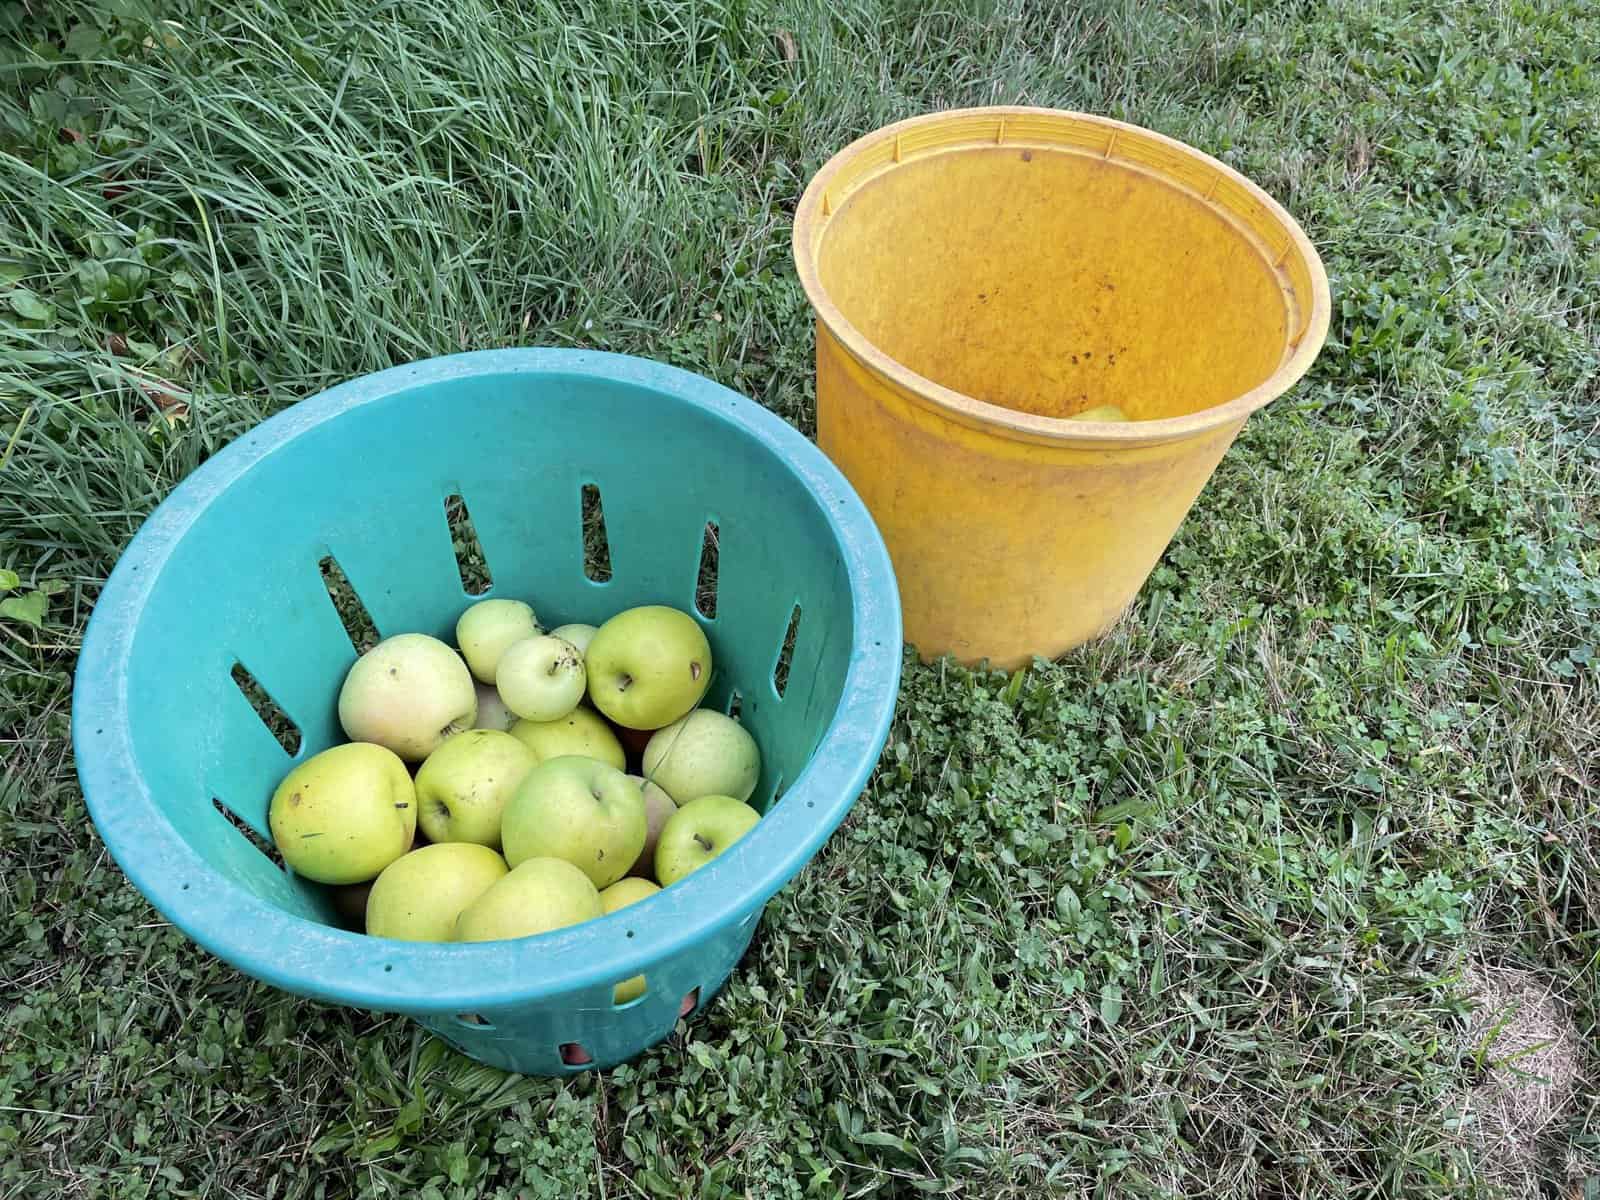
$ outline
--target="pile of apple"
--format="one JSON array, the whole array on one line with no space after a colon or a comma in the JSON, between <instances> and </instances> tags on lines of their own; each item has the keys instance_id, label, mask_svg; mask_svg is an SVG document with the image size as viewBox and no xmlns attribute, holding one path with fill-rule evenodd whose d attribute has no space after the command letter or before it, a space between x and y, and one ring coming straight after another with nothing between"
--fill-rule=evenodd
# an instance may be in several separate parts
<instances>
[{"instance_id":1,"label":"pile of apple","mask_svg":"<svg viewBox=\"0 0 1600 1200\"><path fill-rule=\"evenodd\" d=\"M530 936L615 912L677 882L724 851L760 820L748 803L761 771L758 745L737 721L700 705L712 675L712 651L700 626L687 614L661 605L629 609L600 626L566 625L545 633L528 603L493 598L470 606L455 627L459 652L427 634L404 634L381 641L351 667L338 697L339 721L351 741L319 753L291 771L274 792L269 813L270 832L286 864L304 878L336 887L335 905L374 936L417 941L486 941ZM617 1003L643 992L642 978L618 985ZM641 774L626 774L630 752L639 755Z\"/></svg>"}]
</instances>

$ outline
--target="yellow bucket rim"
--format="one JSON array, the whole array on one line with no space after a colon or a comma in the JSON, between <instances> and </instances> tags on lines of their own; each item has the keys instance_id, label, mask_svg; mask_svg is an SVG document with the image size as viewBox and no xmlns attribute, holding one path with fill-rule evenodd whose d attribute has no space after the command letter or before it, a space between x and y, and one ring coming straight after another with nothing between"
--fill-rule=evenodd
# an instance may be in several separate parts
<instances>
[{"instance_id":1,"label":"yellow bucket rim","mask_svg":"<svg viewBox=\"0 0 1600 1200\"><path fill-rule=\"evenodd\" d=\"M1269 194L1238 171L1187 144L1145 128L1091 113L1024 106L994 106L941 111L910 118L870 132L835 153L812 178L801 198L793 222L792 251L800 281L818 317L853 358L962 425L1019 440L1047 444L1147 445L1182 440L1242 421L1292 387L1305 374L1325 343L1332 308L1325 264L1298 222ZM1034 415L977 399L929 379L884 353L845 317L821 283L818 263L827 222L864 184L904 163L938 154L998 145L1096 155L1185 191L1233 226L1261 255L1278 278L1290 310L1290 338L1278 368L1257 386L1225 403L1182 416L1129 422L1092 422ZM1267 239L1272 232L1281 235L1281 245ZM1303 276L1296 287L1296 267Z\"/></svg>"}]
</instances>

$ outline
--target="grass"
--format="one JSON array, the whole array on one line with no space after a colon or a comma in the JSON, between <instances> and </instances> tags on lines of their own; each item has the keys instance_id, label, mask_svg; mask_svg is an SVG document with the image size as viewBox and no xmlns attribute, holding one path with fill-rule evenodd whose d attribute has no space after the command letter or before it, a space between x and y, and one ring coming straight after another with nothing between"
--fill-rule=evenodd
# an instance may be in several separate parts
<instances>
[{"instance_id":1,"label":"grass","mask_svg":"<svg viewBox=\"0 0 1600 1200\"><path fill-rule=\"evenodd\" d=\"M1600 582L1600 9L1532 0L1365 0L1191 4L731 0L202 3L7 3L0 117L0 566L18 575L0 614L0 1121L0 1189L6 1196L833 1196L1580 1197L1600 1192L1600 752L1594 662ZM1300 217L1326 257L1336 293L1332 341L1306 382L1246 429L1123 624L1099 644L1012 676L912 666L884 761L849 822L766 914L750 954L708 1012L626 1069L565 1083L509 1077L465 1061L403 1020L330 1009L261 987L194 949L128 886L87 823L66 740L73 657L101 581L143 516L207 455L270 413L351 374L462 347L557 343L630 350L705 372L811 428L809 313L787 262L788 217L806 178L835 147L886 120L935 107L996 101L1080 107L1140 122L1213 152L1261 182ZM1486 1020L1473 979L1521 979L1538 1006ZM1531 1012L1578 1061L1530 1076Z\"/></svg>"}]
</instances>

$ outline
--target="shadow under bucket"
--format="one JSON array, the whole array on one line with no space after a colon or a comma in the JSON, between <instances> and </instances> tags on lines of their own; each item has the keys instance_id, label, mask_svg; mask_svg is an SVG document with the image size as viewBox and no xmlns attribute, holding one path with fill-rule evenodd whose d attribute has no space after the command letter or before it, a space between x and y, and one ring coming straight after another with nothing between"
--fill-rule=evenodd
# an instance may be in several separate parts
<instances>
[{"instance_id":1,"label":"shadow under bucket","mask_svg":"<svg viewBox=\"0 0 1600 1200\"><path fill-rule=\"evenodd\" d=\"M1010 667L1064 652L1105 630L1131 602L1247 417L1295 384L1322 347L1331 313L1327 279L1317 252L1292 217L1255 184L1211 157L1152 131L1091 115L1029 108L984 108L918 117L871 133L834 156L810 182L795 217L794 252L800 278L817 313L818 442L859 491L885 537L899 578L906 636L922 653ZM1110 404L1129 420L1072 419Z\"/></svg>"}]
</instances>

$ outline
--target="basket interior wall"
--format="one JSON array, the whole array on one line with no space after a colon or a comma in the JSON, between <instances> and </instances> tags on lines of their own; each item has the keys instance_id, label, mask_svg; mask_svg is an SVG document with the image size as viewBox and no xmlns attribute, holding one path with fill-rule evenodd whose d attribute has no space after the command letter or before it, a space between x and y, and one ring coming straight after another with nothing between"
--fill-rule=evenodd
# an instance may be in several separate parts
<instances>
[{"instance_id":1,"label":"basket interior wall","mask_svg":"<svg viewBox=\"0 0 1600 1200\"><path fill-rule=\"evenodd\" d=\"M594 378L505 374L461 378L379 399L301 432L260 459L233 485L204 500L149 591L130 657L126 703L140 762L169 822L211 865L272 903L309 920L328 919L323 893L283 872L216 808L217 801L263 836L270 792L291 764L342 740L334 709L338 685L356 654L318 570L327 555L337 561L382 636L421 630L453 642L454 620L475 597L463 589L446 516L447 497L464 499L493 580L489 595L529 599L547 626L574 620L596 623L628 606L655 602L694 611L706 522L718 528L716 617L703 620L717 657L710 702L726 707L737 691L740 715L764 750L764 769L755 800L763 809L801 771L840 700L852 641L850 587L824 512L797 477L764 448L684 403L637 385ZM585 576L581 493L591 483L600 489L612 574L603 584ZM249 672L299 730L300 748L291 759L232 677L237 665ZM773 676L797 605L801 610L782 696Z\"/></svg>"}]
</instances>

